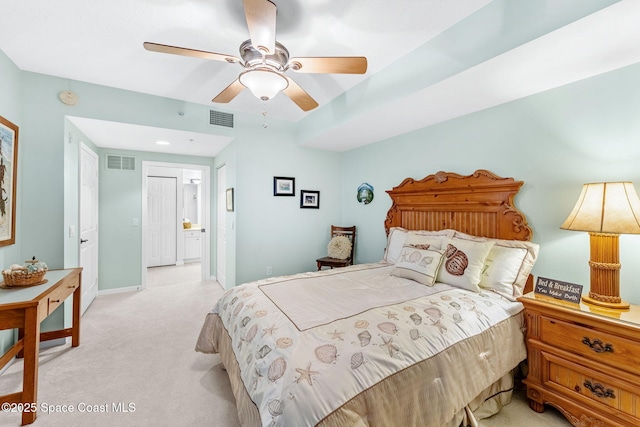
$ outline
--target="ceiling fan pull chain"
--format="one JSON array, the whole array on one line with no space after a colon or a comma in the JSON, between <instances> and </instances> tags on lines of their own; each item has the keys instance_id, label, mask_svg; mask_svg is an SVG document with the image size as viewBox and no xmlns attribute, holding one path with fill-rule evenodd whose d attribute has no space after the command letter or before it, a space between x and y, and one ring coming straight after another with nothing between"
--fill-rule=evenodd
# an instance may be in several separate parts
<instances>
[{"instance_id":1,"label":"ceiling fan pull chain","mask_svg":"<svg viewBox=\"0 0 640 427\"><path fill-rule=\"evenodd\" d=\"M263 118L263 124L262 126L265 130L268 126L268 124L266 122L268 112L267 111L266 101L262 101L264 102L264 109L262 112Z\"/></svg>"}]
</instances>

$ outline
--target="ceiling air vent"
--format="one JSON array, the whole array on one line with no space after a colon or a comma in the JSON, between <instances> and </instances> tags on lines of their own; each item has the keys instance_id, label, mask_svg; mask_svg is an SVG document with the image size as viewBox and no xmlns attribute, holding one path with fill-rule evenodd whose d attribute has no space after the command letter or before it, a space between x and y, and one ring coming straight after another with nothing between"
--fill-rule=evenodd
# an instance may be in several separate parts
<instances>
[{"instance_id":1,"label":"ceiling air vent","mask_svg":"<svg viewBox=\"0 0 640 427\"><path fill-rule=\"evenodd\" d=\"M107 169L119 170L123 170L134 171L135 169L135 157L124 156L116 155L107 155L106 159L107 165Z\"/></svg>"},{"instance_id":2,"label":"ceiling air vent","mask_svg":"<svg viewBox=\"0 0 640 427\"><path fill-rule=\"evenodd\" d=\"M210 124L215 125L228 127L232 128L234 127L233 114L220 112L212 110L210 110Z\"/></svg>"}]
</instances>

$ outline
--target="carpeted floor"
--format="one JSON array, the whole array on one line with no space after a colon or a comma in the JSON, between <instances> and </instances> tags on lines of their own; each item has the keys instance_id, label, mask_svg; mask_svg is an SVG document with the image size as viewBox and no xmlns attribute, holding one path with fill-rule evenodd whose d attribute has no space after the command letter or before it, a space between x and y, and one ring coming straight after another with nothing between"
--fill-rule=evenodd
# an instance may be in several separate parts
<instances>
[{"instance_id":1,"label":"carpeted floor","mask_svg":"<svg viewBox=\"0 0 640 427\"><path fill-rule=\"evenodd\" d=\"M142 291L98 296L83 317L81 329L81 346L72 349L69 344L41 351L38 399L39 414L34 426L50 427L63 426L117 426L121 427L166 426L195 426L238 427L239 423L228 379L217 355L204 355L194 351L195 342L205 316L223 292L217 282L200 282L182 271L178 275L185 283L171 284L148 275L148 288ZM520 426L540 425L553 427L570 425L555 410L549 409L542 415L530 410L521 393L496 416L480 422L481 427ZM0 377L0 395L18 391L21 385L22 363L17 360ZM0 426L20 426L20 413L0 413ZM168 268L163 277L172 273ZM46 414L43 408L54 411Z\"/></svg>"}]
</instances>

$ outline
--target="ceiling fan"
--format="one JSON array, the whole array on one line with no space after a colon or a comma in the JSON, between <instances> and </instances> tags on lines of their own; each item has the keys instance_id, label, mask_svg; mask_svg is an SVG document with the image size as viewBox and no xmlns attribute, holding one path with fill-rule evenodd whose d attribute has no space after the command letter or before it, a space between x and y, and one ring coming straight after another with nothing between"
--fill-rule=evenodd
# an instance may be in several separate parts
<instances>
[{"instance_id":1,"label":"ceiling fan","mask_svg":"<svg viewBox=\"0 0 640 427\"><path fill-rule=\"evenodd\" d=\"M281 91L306 112L317 107L318 103L292 79L284 74L289 70L301 73L365 74L367 67L367 57L290 57L287 48L275 40L277 6L269 0L242 0L250 38L240 45L240 58L235 56L147 42L144 43L144 49L152 51L241 64L244 69L236 80L228 86L211 101L219 103L227 103L234 99L246 86L256 97L265 101L271 99Z\"/></svg>"}]
</instances>

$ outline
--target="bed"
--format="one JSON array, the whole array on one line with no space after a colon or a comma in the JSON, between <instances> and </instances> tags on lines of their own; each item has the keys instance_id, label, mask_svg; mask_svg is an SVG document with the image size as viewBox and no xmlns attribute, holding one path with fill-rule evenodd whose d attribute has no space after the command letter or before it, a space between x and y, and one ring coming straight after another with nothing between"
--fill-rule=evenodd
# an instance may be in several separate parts
<instances>
[{"instance_id":1,"label":"bed","mask_svg":"<svg viewBox=\"0 0 640 427\"><path fill-rule=\"evenodd\" d=\"M229 289L205 318L195 350L206 353L219 353L230 379L240 422L244 426L444 426L477 425L477 420L497 412L510 399L515 368L526 358L522 305L515 299L532 287L530 272L538 253L538 245L531 243L532 232L523 214L514 205L514 198L523 183L481 169L467 176L442 171L419 180L409 178L387 192L393 201L384 223L388 242L381 262L261 280Z\"/></svg>"}]
</instances>

